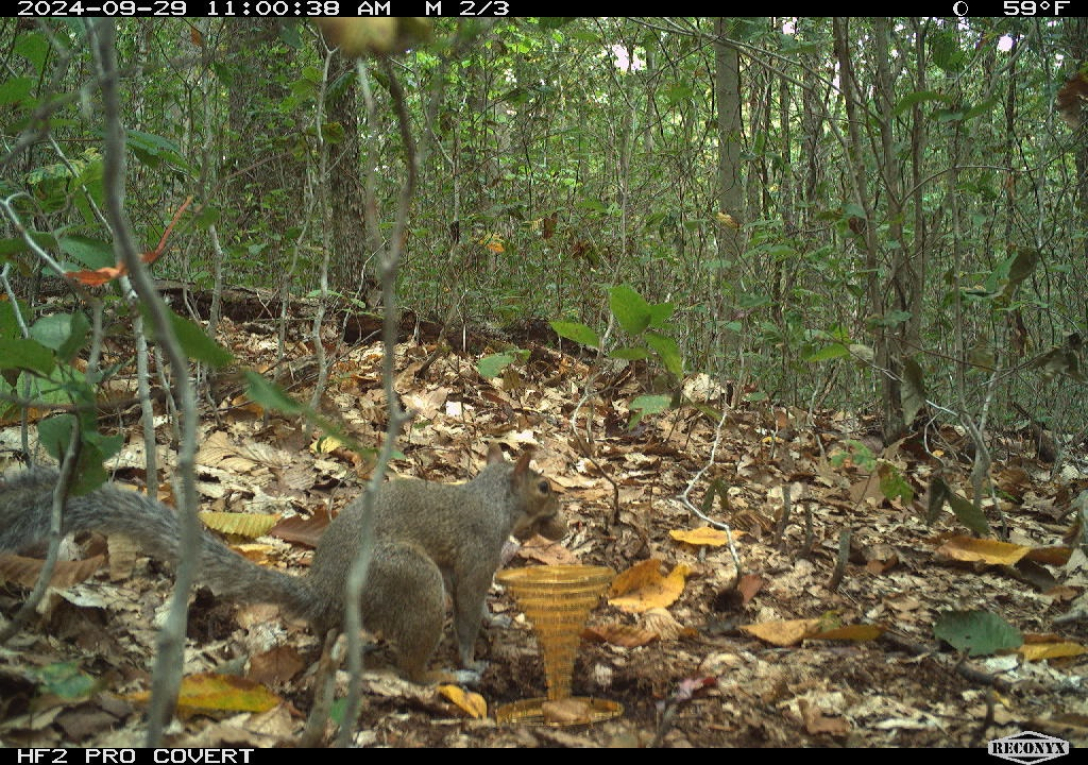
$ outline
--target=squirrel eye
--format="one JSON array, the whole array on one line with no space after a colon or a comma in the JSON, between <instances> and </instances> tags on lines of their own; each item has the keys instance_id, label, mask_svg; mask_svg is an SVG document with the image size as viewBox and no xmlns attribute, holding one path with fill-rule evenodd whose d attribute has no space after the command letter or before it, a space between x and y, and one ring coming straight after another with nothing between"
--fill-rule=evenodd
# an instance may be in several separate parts
<instances>
[{"instance_id":1,"label":"squirrel eye","mask_svg":"<svg viewBox=\"0 0 1088 765\"><path fill-rule=\"evenodd\" d=\"M541 480L538 485L539 492L546 494L550 492L550 483L546 480Z\"/></svg>"}]
</instances>

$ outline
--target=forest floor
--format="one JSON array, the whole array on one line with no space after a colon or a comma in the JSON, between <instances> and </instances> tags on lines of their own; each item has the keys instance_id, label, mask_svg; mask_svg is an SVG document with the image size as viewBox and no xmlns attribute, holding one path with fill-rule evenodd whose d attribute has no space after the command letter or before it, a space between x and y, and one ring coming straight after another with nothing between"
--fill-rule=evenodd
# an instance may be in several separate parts
<instances>
[{"instance_id":1,"label":"forest floor","mask_svg":"<svg viewBox=\"0 0 1088 765\"><path fill-rule=\"evenodd\" d=\"M390 473L444 481L464 480L482 464L488 442L504 443L510 455L534 445L534 466L550 478L562 497L571 532L559 544L536 540L522 549L511 566L578 563L609 567L622 576L591 613L574 664L573 693L622 704L623 715L590 725L546 726L495 722L497 707L546 694L540 647L513 597L496 584L488 604L514 624L486 628L476 652L490 663L478 688L419 687L396 678L377 650L364 677L364 705L356 741L364 746L983 747L991 740L1029 730L1088 746L1088 567L1075 504L1088 483L1085 454L1079 446L1060 468L1038 461L1031 441L1016 434L992 434L994 492L980 503L993 533L980 538L948 506L927 502L929 486L940 476L957 496L970 498L970 441L954 428L933 425L884 449L870 436L871 422L847 411L813 413L768 406L731 409L720 423L690 404L648 417L630 430L628 404L647 382L632 368L593 376L585 360L518 338L532 353L492 380L478 374L479 354L448 352L417 376L434 345L399 344L396 387L403 405L417 413ZM164 567L117 546L91 541L85 559L57 573L75 584L50 592L31 625L0 651L0 745L30 747L139 746L155 641L172 581ZM297 744L312 702L319 641L304 627L265 607L235 608L202 590L192 603L185 673L199 697L185 698L167 742L176 747L265 747ZM303 572L326 511L346 505L368 477L368 461L223 387L216 410L205 411L197 471L203 510L246 510L295 518L238 548L257 562ZM320 408L364 444L380 445L385 425L378 343L342 349ZM26 559L0 559L0 613L10 618L25 595ZM140 481L143 450L135 413L126 411L119 479ZM275 340L228 326L233 352L255 365L275 353ZM693 512L693 505L733 529L740 577L728 544ZM0 428L0 469L19 441L15 424ZM434 664L451 666L455 654L447 634ZM291 392L307 401L311 390L304 382ZM848 555L839 553L844 531L850 534ZM588 383L596 394L580 407Z\"/></svg>"}]
</instances>

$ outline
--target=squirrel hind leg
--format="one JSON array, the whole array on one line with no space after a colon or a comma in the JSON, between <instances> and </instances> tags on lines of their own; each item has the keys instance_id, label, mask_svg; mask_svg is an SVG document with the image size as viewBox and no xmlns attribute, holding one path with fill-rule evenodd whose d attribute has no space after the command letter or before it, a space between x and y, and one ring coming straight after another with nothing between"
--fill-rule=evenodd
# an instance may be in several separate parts
<instances>
[{"instance_id":1,"label":"squirrel hind leg","mask_svg":"<svg viewBox=\"0 0 1088 765\"><path fill-rule=\"evenodd\" d=\"M441 571L426 553L413 545L398 543L383 543L376 545L369 570L362 603L365 629L379 633L394 644L398 667L403 675L413 682L421 684L429 682L427 667L441 640L446 610L446 595Z\"/></svg>"}]
</instances>

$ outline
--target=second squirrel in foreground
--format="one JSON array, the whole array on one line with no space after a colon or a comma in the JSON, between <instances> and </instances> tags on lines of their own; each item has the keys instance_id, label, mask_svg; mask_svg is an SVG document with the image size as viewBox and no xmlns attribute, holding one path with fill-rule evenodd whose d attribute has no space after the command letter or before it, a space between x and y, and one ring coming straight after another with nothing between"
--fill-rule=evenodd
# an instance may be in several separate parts
<instances>
[{"instance_id":1,"label":"second squirrel in foreground","mask_svg":"<svg viewBox=\"0 0 1088 765\"><path fill-rule=\"evenodd\" d=\"M415 683L426 680L426 667L441 639L447 583L451 592L460 661L464 669L475 670L474 650L491 581L500 564L503 545L511 534L523 541L536 533L558 540L565 532L556 497L548 480L529 468L529 451L515 463L507 462L496 444L488 453L488 465L472 480L458 486L403 478L383 484L373 501L370 519L364 517L362 497L346 507L327 528L316 549L308 575L295 577L253 564L204 531L197 578L225 597L240 602L272 602L309 621L320 634L343 626L345 580L357 550L361 530L372 524L373 532L364 536L363 547L370 547L371 560L360 604L364 626L394 642L401 671ZM148 554L176 562L180 529L174 512L157 500L107 484L84 496L69 497L64 514L64 532L94 530L133 537ZM36 468L0 478L0 551L20 549L48 537L53 488L59 478L55 469Z\"/></svg>"}]
</instances>

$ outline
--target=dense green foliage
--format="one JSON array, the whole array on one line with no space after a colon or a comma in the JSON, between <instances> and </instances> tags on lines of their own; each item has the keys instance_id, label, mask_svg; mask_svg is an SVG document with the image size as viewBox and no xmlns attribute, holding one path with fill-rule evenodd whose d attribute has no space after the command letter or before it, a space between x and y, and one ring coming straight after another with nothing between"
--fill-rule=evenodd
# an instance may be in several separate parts
<instances>
[{"instance_id":1,"label":"dense green foliage","mask_svg":"<svg viewBox=\"0 0 1088 765\"><path fill-rule=\"evenodd\" d=\"M612 317L626 330L607 339L612 358L647 358L672 373L706 371L758 400L868 408L883 400L887 436L925 410L956 418L1012 417L1012 402L1066 432L1084 427L1079 338L1086 332L1088 160L1080 102L1060 112L1059 92L1088 60L1088 29L1083 19L733 19L579 19L504 19L455 46L452 20L436 25L431 39L394 59L420 149L399 285L403 303L424 315L503 323L528 316L552 319L561 335L594 346ZM384 71L364 61L365 76L328 50L312 25L263 20L126 20L118 26L129 154L128 209L144 248L152 251L186 196L196 197L155 266L157 275L202 285L263 286L299 296L320 288L324 257L333 294L370 302L375 270L370 242L389 237L407 160ZM77 269L115 265L102 205L101 119L92 61L80 23L7 19L0 26L5 76L0 88L0 194L6 202L0 256L26 274L41 267L26 239ZM360 200L367 166L376 169L379 232L368 230ZM668 331L627 326L632 303L667 312ZM739 53L739 89L720 89L722 51ZM721 93L738 100L740 133L721 133ZM11 324L0 326L0 343L19 335ZM733 164L721 160L725 145L740 149Z\"/></svg>"}]
</instances>

